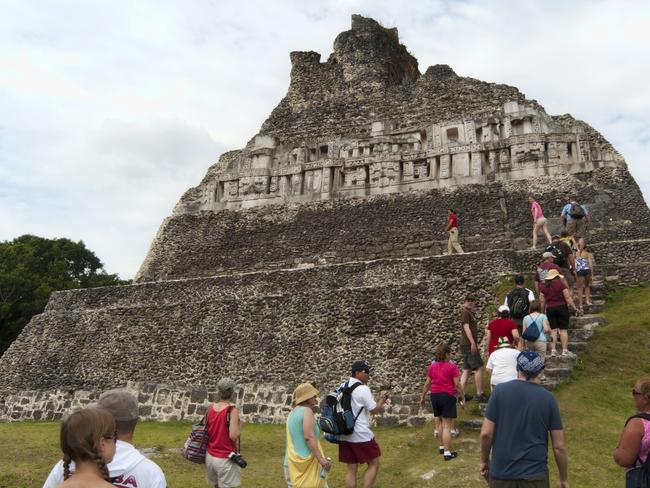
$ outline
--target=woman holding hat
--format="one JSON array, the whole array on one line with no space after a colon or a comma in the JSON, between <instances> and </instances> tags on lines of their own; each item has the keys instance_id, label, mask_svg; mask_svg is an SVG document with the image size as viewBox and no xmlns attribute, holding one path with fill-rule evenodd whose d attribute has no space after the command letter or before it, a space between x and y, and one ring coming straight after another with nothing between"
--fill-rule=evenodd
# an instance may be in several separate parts
<instances>
[{"instance_id":1,"label":"woman holding hat","mask_svg":"<svg viewBox=\"0 0 650 488\"><path fill-rule=\"evenodd\" d=\"M556 355L555 347L557 331L559 330L563 357L574 357L576 356L568 351L568 329L570 316L569 307L575 312L576 308L571 296L571 293L563 280L563 276L555 269L551 269L547 274L543 283L540 283L540 300L542 305L546 310L546 315L550 324L553 344L552 343L551 357Z\"/></svg>"},{"instance_id":2,"label":"woman holding hat","mask_svg":"<svg viewBox=\"0 0 650 488\"><path fill-rule=\"evenodd\" d=\"M286 451L284 464L285 470L285 478L289 486L296 488L323 488L327 486L325 479L321 477L321 470L330 471L331 463L324 455L319 441L320 429L315 419L313 409L317 402L317 396L320 392L310 383L301 383L294 391L294 408L288 416L286 427Z\"/></svg>"}]
</instances>

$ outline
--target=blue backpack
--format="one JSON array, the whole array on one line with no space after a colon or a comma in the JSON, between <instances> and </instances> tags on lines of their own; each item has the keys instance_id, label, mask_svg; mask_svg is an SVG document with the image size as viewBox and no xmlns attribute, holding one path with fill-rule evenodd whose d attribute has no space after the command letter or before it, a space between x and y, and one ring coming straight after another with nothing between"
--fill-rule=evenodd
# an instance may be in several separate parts
<instances>
[{"instance_id":1,"label":"blue backpack","mask_svg":"<svg viewBox=\"0 0 650 488\"><path fill-rule=\"evenodd\" d=\"M321 413L318 423L322 431L329 434L336 435L348 435L352 433L357 419L363 409L363 406L356 415L352 412L351 401L351 397L352 393L357 387L362 385L361 381L351 386L346 382L334 391L330 393L326 396L324 405L322 406Z\"/></svg>"}]
</instances>

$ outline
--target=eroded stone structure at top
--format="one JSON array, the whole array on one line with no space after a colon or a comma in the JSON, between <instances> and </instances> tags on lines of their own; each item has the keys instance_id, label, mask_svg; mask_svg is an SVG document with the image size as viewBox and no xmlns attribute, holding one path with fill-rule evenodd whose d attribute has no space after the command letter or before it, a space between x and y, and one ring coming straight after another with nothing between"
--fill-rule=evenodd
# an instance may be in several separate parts
<instances>
[{"instance_id":1,"label":"eroded stone structure at top","mask_svg":"<svg viewBox=\"0 0 650 488\"><path fill-rule=\"evenodd\" d=\"M313 52L292 52L291 86L286 96L245 149L224 154L199 186L182 199L177 212L248 208L261 205L319 200L450 187L467 184L530 178L537 176L584 172L624 164L621 156L593 129L569 116L552 117L535 101L527 100L516 88L459 77L448 66L436 65L420 75L417 61L399 41L396 29L386 29L371 19L353 15L352 29L339 35L334 44L334 51L326 62L321 63L320 54Z\"/></svg>"}]
</instances>

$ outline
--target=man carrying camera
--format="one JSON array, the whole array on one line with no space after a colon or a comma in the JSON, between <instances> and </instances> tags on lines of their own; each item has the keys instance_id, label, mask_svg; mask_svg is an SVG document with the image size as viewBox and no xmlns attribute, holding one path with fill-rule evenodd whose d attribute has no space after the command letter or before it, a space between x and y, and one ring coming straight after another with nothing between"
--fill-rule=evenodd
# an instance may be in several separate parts
<instances>
[{"instance_id":1,"label":"man carrying camera","mask_svg":"<svg viewBox=\"0 0 650 488\"><path fill-rule=\"evenodd\" d=\"M368 466L363 476L363 488L370 488L374 485L379 466L380 449L369 426L369 413L380 413L389 396L389 392L382 392L379 401L375 401L367 384L370 378L371 368L365 361L355 361L352 366L351 376L348 382L349 387L357 383L362 383L351 392L351 406L353 414L357 417L353 433L340 436L339 449L339 461L347 464L345 483L346 488L356 488L356 478L359 464L367 464Z\"/></svg>"}]
</instances>

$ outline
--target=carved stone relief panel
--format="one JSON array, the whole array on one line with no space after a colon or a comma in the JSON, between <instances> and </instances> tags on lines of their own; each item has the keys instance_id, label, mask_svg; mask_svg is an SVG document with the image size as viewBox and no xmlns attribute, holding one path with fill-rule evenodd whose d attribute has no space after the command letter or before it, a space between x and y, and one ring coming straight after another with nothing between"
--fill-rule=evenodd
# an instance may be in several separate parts
<instances>
[{"instance_id":1,"label":"carved stone relief panel","mask_svg":"<svg viewBox=\"0 0 650 488\"><path fill-rule=\"evenodd\" d=\"M403 163L403 174L402 176L404 181L409 181L413 180L414 174L413 162L409 161Z\"/></svg>"},{"instance_id":2,"label":"carved stone relief panel","mask_svg":"<svg viewBox=\"0 0 650 488\"><path fill-rule=\"evenodd\" d=\"M497 161L498 155L496 151L489 151L488 156L488 162L489 172L493 172L497 170Z\"/></svg>"},{"instance_id":3,"label":"carved stone relief panel","mask_svg":"<svg viewBox=\"0 0 650 488\"><path fill-rule=\"evenodd\" d=\"M473 143L477 142L476 139L476 129L474 121L469 120L471 121L465 121L464 124L464 128L465 136L464 140L469 143Z\"/></svg>"},{"instance_id":4,"label":"carved stone relief panel","mask_svg":"<svg viewBox=\"0 0 650 488\"><path fill-rule=\"evenodd\" d=\"M442 179L445 179L450 177L450 172L451 156L448 154L444 154L440 156L440 176L438 176Z\"/></svg>"},{"instance_id":5,"label":"carved stone relief panel","mask_svg":"<svg viewBox=\"0 0 650 488\"><path fill-rule=\"evenodd\" d=\"M299 173L297 174L292 175L291 185L292 189L292 195L298 195L302 194L303 184L303 173Z\"/></svg>"},{"instance_id":6,"label":"carved stone relief panel","mask_svg":"<svg viewBox=\"0 0 650 488\"><path fill-rule=\"evenodd\" d=\"M452 160L453 176L469 176L469 153L459 153L452 156Z\"/></svg>"},{"instance_id":7,"label":"carved stone relief panel","mask_svg":"<svg viewBox=\"0 0 650 488\"><path fill-rule=\"evenodd\" d=\"M367 174L367 170L366 166L358 166L360 167L351 168L347 169L345 173L345 186L364 186L366 183Z\"/></svg>"},{"instance_id":8,"label":"carved stone relief panel","mask_svg":"<svg viewBox=\"0 0 650 488\"><path fill-rule=\"evenodd\" d=\"M544 145L540 142L529 142L522 144L513 144L511 147L511 165L515 167L522 167L528 165L533 165L542 160L544 156Z\"/></svg>"},{"instance_id":9,"label":"carved stone relief panel","mask_svg":"<svg viewBox=\"0 0 650 488\"><path fill-rule=\"evenodd\" d=\"M432 144L434 148L443 146L442 145L441 127L438 125L433 125L432 128Z\"/></svg>"},{"instance_id":10,"label":"carved stone relief panel","mask_svg":"<svg viewBox=\"0 0 650 488\"><path fill-rule=\"evenodd\" d=\"M270 178L269 187L269 194L277 194L279 191L279 182L278 180L282 177L274 176Z\"/></svg>"},{"instance_id":11,"label":"carved stone relief panel","mask_svg":"<svg viewBox=\"0 0 650 488\"><path fill-rule=\"evenodd\" d=\"M509 149L505 148L500 150L499 155L499 170L502 171L506 171L510 169L510 153Z\"/></svg>"},{"instance_id":12,"label":"carved stone relief panel","mask_svg":"<svg viewBox=\"0 0 650 488\"><path fill-rule=\"evenodd\" d=\"M470 155L470 172L471 176L480 176L482 173L482 154L478 152L472 152Z\"/></svg>"},{"instance_id":13,"label":"carved stone relief panel","mask_svg":"<svg viewBox=\"0 0 650 488\"><path fill-rule=\"evenodd\" d=\"M371 171L370 181L373 186L384 186L396 184L399 182L399 163L395 162L383 162L379 163L374 163L371 167L370 171Z\"/></svg>"},{"instance_id":14,"label":"carved stone relief panel","mask_svg":"<svg viewBox=\"0 0 650 488\"><path fill-rule=\"evenodd\" d=\"M305 178L304 187L306 192L321 192L322 168L317 170L307 171L305 173Z\"/></svg>"},{"instance_id":15,"label":"carved stone relief panel","mask_svg":"<svg viewBox=\"0 0 650 488\"><path fill-rule=\"evenodd\" d=\"M413 175L414 179L420 179L429 177L429 171L430 167L429 164L426 160L424 161L415 161L413 164Z\"/></svg>"},{"instance_id":16,"label":"carved stone relief panel","mask_svg":"<svg viewBox=\"0 0 650 488\"><path fill-rule=\"evenodd\" d=\"M237 180L231 180L233 181L228 181L224 182L224 188L226 197L231 199L239 196L239 181Z\"/></svg>"}]
</instances>

